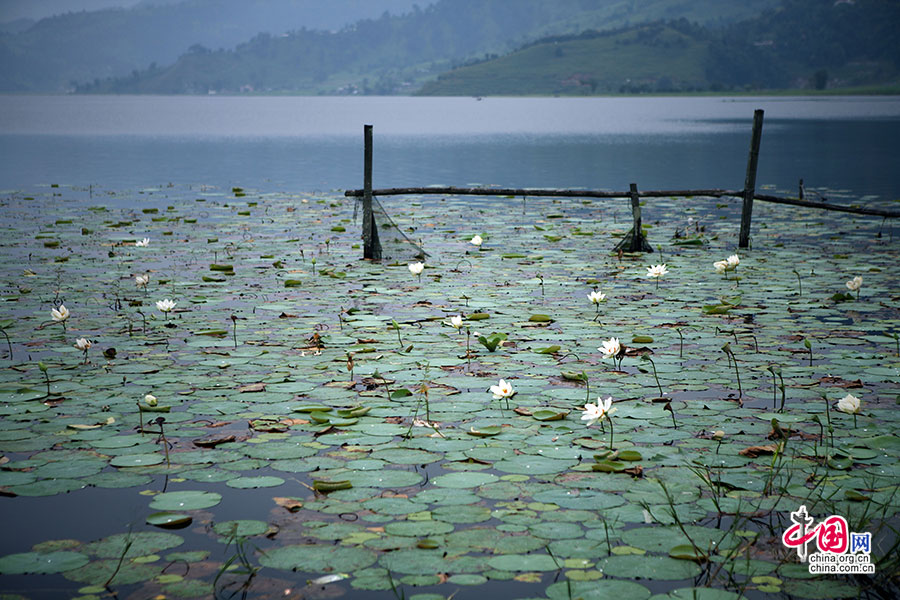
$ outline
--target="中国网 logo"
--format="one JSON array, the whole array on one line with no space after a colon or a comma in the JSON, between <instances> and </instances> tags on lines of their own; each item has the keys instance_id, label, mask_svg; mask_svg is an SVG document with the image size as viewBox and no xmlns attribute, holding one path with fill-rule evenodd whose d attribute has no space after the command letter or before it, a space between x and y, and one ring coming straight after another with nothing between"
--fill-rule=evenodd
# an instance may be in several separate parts
<instances>
[{"instance_id":1,"label":"\u4e2d\u56fd\u7f51 logo","mask_svg":"<svg viewBox=\"0 0 900 600\"><path fill-rule=\"evenodd\" d=\"M782 542L786 547L796 549L800 562L807 562L810 574L874 574L874 566L871 562L871 532L862 533L850 532L847 521L843 516L832 515L817 523L808 513L804 504L797 511L791 512L792 525L782 534ZM808 545L814 542L816 549L809 553Z\"/></svg>"}]
</instances>

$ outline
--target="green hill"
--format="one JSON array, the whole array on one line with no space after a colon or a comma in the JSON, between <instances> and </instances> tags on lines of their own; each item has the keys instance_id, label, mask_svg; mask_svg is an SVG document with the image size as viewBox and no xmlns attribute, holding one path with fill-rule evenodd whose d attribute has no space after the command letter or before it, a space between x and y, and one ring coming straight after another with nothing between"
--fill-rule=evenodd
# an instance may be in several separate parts
<instances>
[{"instance_id":1,"label":"green hill","mask_svg":"<svg viewBox=\"0 0 900 600\"><path fill-rule=\"evenodd\" d=\"M718 28L777 4L776 0L523 0L441 0L423 9L415 9L408 14L364 20L338 31L329 32L300 29L280 35L259 35L233 49L211 50L197 45L169 66L151 68L128 75L81 83L77 91L95 93L201 93L282 92L315 94L358 93L385 94L410 93L440 73L478 57L482 59L503 54L545 35L578 34L586 28L605 30L664 17L691 17Z\"/></svg>"},{"instance_id":2,"label":"green hill","mask_svg":"<svg viewBox=\"0 0 900 600\"><path fill-rule=\"evenodd\" d=\"M816 89L898 85L900 75L900 3L893 0L863 0L836 2L829 0L784 0L780 6L759 16L718 29L691 24L684 20L646 24L611 32L588 31L576 36L543 38L505 56L470 63L443 74L421 87L420 95L518 95L541 94L580 95L618 93L739 90Z\"/></svg>"},{"instance_id":3,"label":"green hill","mask_svg":"<svg viewBox=\"0 0 900 600\"><path fill-rule=\"evenodd\" d=\"M581 95L646 91L690 91L705 88L707 84L703 64L709 50L709 40L697 35L696 28L684 22L670 24L649 24L621 31L607 33L589 32L576 37L545 40L505 56L456 69L426 84L419 93L426 95L519 95L524 94L547 95Z\"/></svg>"}]
</instances>

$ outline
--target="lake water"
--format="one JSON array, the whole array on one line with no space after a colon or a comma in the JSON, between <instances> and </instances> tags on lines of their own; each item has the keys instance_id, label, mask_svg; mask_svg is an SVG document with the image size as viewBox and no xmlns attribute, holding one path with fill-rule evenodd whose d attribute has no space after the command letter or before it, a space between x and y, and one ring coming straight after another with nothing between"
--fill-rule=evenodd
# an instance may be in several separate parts
<instances>
[{"instance_id":1,"label":"lake water","mask_svg":"<svg viewBox=\"0 0 900 600\"><path fill-rule=\"evenodd\" d=\"M362 187L362 125L375 125L375 186L495 184L518 187L575 187L622 190L634 181L643 189L742 187L754 108L766 111L757 185L793 192L802 177L808 188L843 190L847 197L866 201L893 200L900 196L900 170L896 169L900 142L900 97L775 98L519 98L281 97L0 96L0 190L17 190L54 183L118 190L159 186L170 183L244 187L268 191L324 191Z\"/></svg>"},{"instance_id":2,"label":"lake water","mask_svg":"<svg viewBox=\"0 0 900 600\"><path fill-rule=\"evenodd\" d=\"M887 328L897 320L894 235L873 236L879 220L841 216L840 227L818 226L819 215L779 209L741 265L742 284L710 276L713 257L725 257L736 242L736 219L708 203L693 210L710 226L708 250L665 244L666 259L674 271L659 290L649 287L638 259L610 256L614 235L629 224L593 206L561 209L547 199L516 203L515 217L495 201L475 219L468 200L422 201L424 219L406 219L428 243L429 267L440 276L413 280L404 266L392 270L362 261L346 205L298 201L299 193L360 187L362 176L362 125L375 125L375 185L482 184L623 189L635 181L644 189L742 186L753 110L766 109L758 184L793 193L799 177L831 198L892 206L900 195L900 98L684 98L536 99L124 97L0 96L0 220L3 226L2 289L19 371L4 363L0 448L17 469L0 471L18 497L0 496L4 525L0 556L29 552L37 543L91 542L136 531L147 534L152 492L210 491L222 494L222 504L193 512L194 525L178 531L179 551L210 552L210 558L171 562L168 546L149 569L209 585L236 550L211 525L234 519L281 526L275 540L256 534L246 547L256 565L264 551L316 540L316 551L351 546L369 556L361 538L416 509L441 515L433 531L494 528L490 538L509 541L532 525L577 536L552 543L610 554L607 520L621 530L644 530L642 542L660 555L645 513L633 510L658 473L674 482L677 454L689 459L713 456L696 432L728 428L722 455L749 491L741 502L758 498L767 457L746 469L736 450L763 442L775 388L764 367L783 363L789 394L784 423L801 422L809 433L825 409L810 381L864 382L866 406L859 428L838 414L837 444L875 458L841 480L890 499L897 449L862 431L895 431L896 365ZM653 330L654 366L675 407L670 417L652 403L621 404L615 438L654 449L643 461L652 477L596 485L608 496L600 520L558 521L547 507L580 487L549 485L551 471L535 472L527 490L500 485L474 500L474 483L453 481L475 465L449 465L483 442L465 431L506 424L491 460L527 449L546 461L567 460L582 432L575 403L585 401L581 388L559 382L560 369L583 369L594 390L632 401L657 391L631 357L617 373L595 353L601 337L638 333ZM402 427L390 418L419 416L418 399L385 400L331 383L345 380L344 361L359 339L379 351L357 354L356 378L381 372L407 388L434 380L431 402L451 441L417 435L427 466L398 459L383 470L400 479L380 480L382 458L351 454L345 434L312 437L316 427L294 429L289 436L313 450L309 466L250 448L279 447L277 434L244 442L249 418L295 413L297 396L336 406L374 405L353 435L351 444L389 450ZM173 469L112 466L113 457L150 454L161 462L160 445L135 435L135 400L150 390L174 405L165 428L173 446ZM517 344L473 359L476 376L463 377L465 336L445 333L440 320L448 309L491 312L491 330L516 332ZM571 429L539 433L532 421L488 401L488 381L513 372L522 406L568 407ZM75 596L90 576L0 574L0 590L37 599ZM498 578L460 592L459 597L541 597L551 585L564 597L565 574L546 568L536 583ZM169 195L128 193L171 184L182 204L168 213L87 210L88 188L125 192L90 202L147 203ZM248 598L284 597L327 569L295 573L265 566ZM288 192L259 202L195 204L190 185ZM770 535L797 504L746 524L764 532L754 566L773 557ZM794 440L786 469L805 482L818 440ZM652 239L660 244L674 235L676 208L664 199L654 210ZM199 457L192 443L212 431L240 435L237 446ZM319 478L356 481L327 507L306 488ZM731 366L719 349L730 336L740 357L746 404L735 402ZM120 598L174 597L162 583L115 583ZM854 273L866 274L862 300L840 305L827 299ZM584 278L596 272L612 296L595 322ZM648 594L695 585L690 572L641 581ZM153 301L169 293L181 303L168 329L160 315L143 318ZM744 298L732 316L706 315L699 309L724 293ZM68 331L43 323L57 297L73 309ZM247 490L227 483L243 476L284 476L280 486ZM704 482L683 506L692 523L715 528L696 501L707 492ZM37 361L46 358L59 402L44 404ZM528 480L527 468L511 461L485 479ZM461 580L401 589L405 593L457 593ZM295 515L272 505L273 496L304 498L305 511ZM270 388L250 401L230 392L235 386L264 381ZM395 598L399 595L343 584L348 598ZM552 329L522 328L537 310L559 318ZM84 366L72 340L87 335L97 343ZM328 341L321 355L297 346L320 330ZM142 293L131 282L138 269L153 272L152 290ZM636 586L632 572L609 570L601 581ZM465 549L470 560L494 559L484 541ZM476 226L490 236L481 252L466 243ZM206 338L212 327L234 328L234 355L228 338ZM552 343L574 351L555 359L536 349ZM228 278L208 266L226 258L238 267ZM401 353L387 322L403 321ZM36 394L9 408L10 389ZM386 570L397 555L378 550L378 569ZM151 248L135 248L126 240L151 237ZM118 359L106 362L99 351L118 347ZM586 231L578 209L595 215ZM36 496L32 484L60 487ZM850 514L849 501L826 514ZM360 308L341 321L337 308ZM826 387L831 399L844 395L841 387ZM107 427L78 430L114 417ZM542 227L516 227L537 217ZM814 339L808 358L800 340ZM770 596L749 588L751 600ZM872 539L888 548L894 537Z\"/></svg>"}]
</instances>

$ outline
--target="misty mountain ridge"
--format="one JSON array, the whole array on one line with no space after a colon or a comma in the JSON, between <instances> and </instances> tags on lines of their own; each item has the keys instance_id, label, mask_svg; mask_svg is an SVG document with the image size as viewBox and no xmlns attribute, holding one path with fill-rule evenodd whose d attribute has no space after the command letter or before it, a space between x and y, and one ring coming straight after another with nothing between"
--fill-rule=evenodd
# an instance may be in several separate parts
<instances>
[{"instance_id":1,"label":"misty mountain ridge","mask_svg":"<svg viewBox=\"0 0 900 600\"><path fill-rule=\"evenodd\" d=\"M0 91L76 91L94 93L131 93L472 94L576 94L808 88L895 83L900 66L900 42L892 24L900 22L900 3L889 0L484 0L440 0L434 4L402 0L143 0L133 8L64 15L41 21L24 33L0 36Z\"/></svg>"},{"instance_id":2,"label":"misty mountain ridge","mask_svg":"<svg viewBox=\"0 0 900 600\"><path fill-rule=\"evenodd\" d=\"M205 93L276 92L319 94L364 93L385 94L410 93L438 74L474 58L504 54L543 36L580 32L586 27L609 29L668 15L689 16L720 26L757 13L764 8L776 5L778 0L647 0L640 2L627 0L443 0L423 9L415 8L407 14L363 20L342 30L328 34L317 31L302 30L279 36L260 35L232 50L213 51L204 46L195 46L170 67L155 67L129 77L121 77L79 86L79 91L115 93Z\"/></svg>"},{"instance_id":3,"label":"misty mountain ridge","mask_svg":"<svg viewBox=\"0 0 900 600\"><path fill-rule=\"evenodd\" d=\"M144 0L132 8L111 8L95 11L70 12L39 20L23 30L26 21L15 25L8 23L5 31L0 28L0 92L54 92L71 91L78 83L125 75L160 64L170 64L194 46L229 49L263 32L279 35L291 30L307 29L338 30L362 19L380 16L386 12L399 14L410 11L415 4L427 5L431 0L259 0Z\"/></svg>"},{"instance_id":4,"label":"misty mountain ridge","mask_svg":"<svg viewBox=\"0 0 900 600\"><path fill-rule=\"evenodd\" d=\"M884 0L784 0L778 7L754 18L714 30L684 20L655 22L608 32L586 31L578 35L546 38L501 57L475 61L443 74L423 86L420 95L581 95L617 93L660 93L797 89L860 88L866 86L897 86L900 81L900 34L894 25L900 21L900 3Z\"/></svg>"}]
</instances>

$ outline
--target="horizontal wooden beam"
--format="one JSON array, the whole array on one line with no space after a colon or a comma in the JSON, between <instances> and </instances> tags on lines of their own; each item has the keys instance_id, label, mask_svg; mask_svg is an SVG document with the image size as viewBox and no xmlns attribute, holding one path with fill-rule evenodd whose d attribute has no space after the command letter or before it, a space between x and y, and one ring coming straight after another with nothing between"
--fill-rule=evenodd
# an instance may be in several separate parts
<instances>
[{"instance_id":1,"label":"horizontal wooden beam","mask_svg":"<svg viewBox=\"0 0 900 600\"><path fill-rule=\"evenodd\" d=\"M600 198L631 198L631 191L616 192L589 190L556 189L480 188L445 187L410 187L406 188L389 188L372 190L373 196L414 195L460 195L483 196L563 197ZM675 197L698 196L716 197L729 196L739 196L743 192L717 189L707 189L703 190L687 190L643 191L639 192L639 197ZM363 197L363 190L346 190L345 197Z\"/></svg>"},{"instance_id":2,"label":"horizontal wooden beam","mask_svg":"<svg viewBox=\"0 0 900 600\"><path fill-rule=\"evenodd\" d=\"M755 194L754 198L761 201L796 206L814 208L856 214L874 216L878 216L886 218L900 218L900 212L880 209L853 206L839 205L823 202L804 200L793 198L774 196L769 195Z\"/></svg>"},{"instance_id":3,"label":"horizontal wooden beam","mask_svg":"<svg viewBox=\"0 0 900 600\"><path fill-rule=\"evenodd\" d=\"M501 188L428 187L408 187L404 188L389 188L372 190L372 196L421 195L447 195L533 197L548 197L605 198L610 199L631 197L631 191L612 191L557 189ZM900 212L880 209L842 205L761 194L756 193L753 198L760 201L856 214L889 218L900 218ZM638 191L640 198L684 197L741 197L744 190L697 189L689 190ZM365 190L346 190L344 196L349 197L362 197Z\"/></svg>"}]
</instances>

